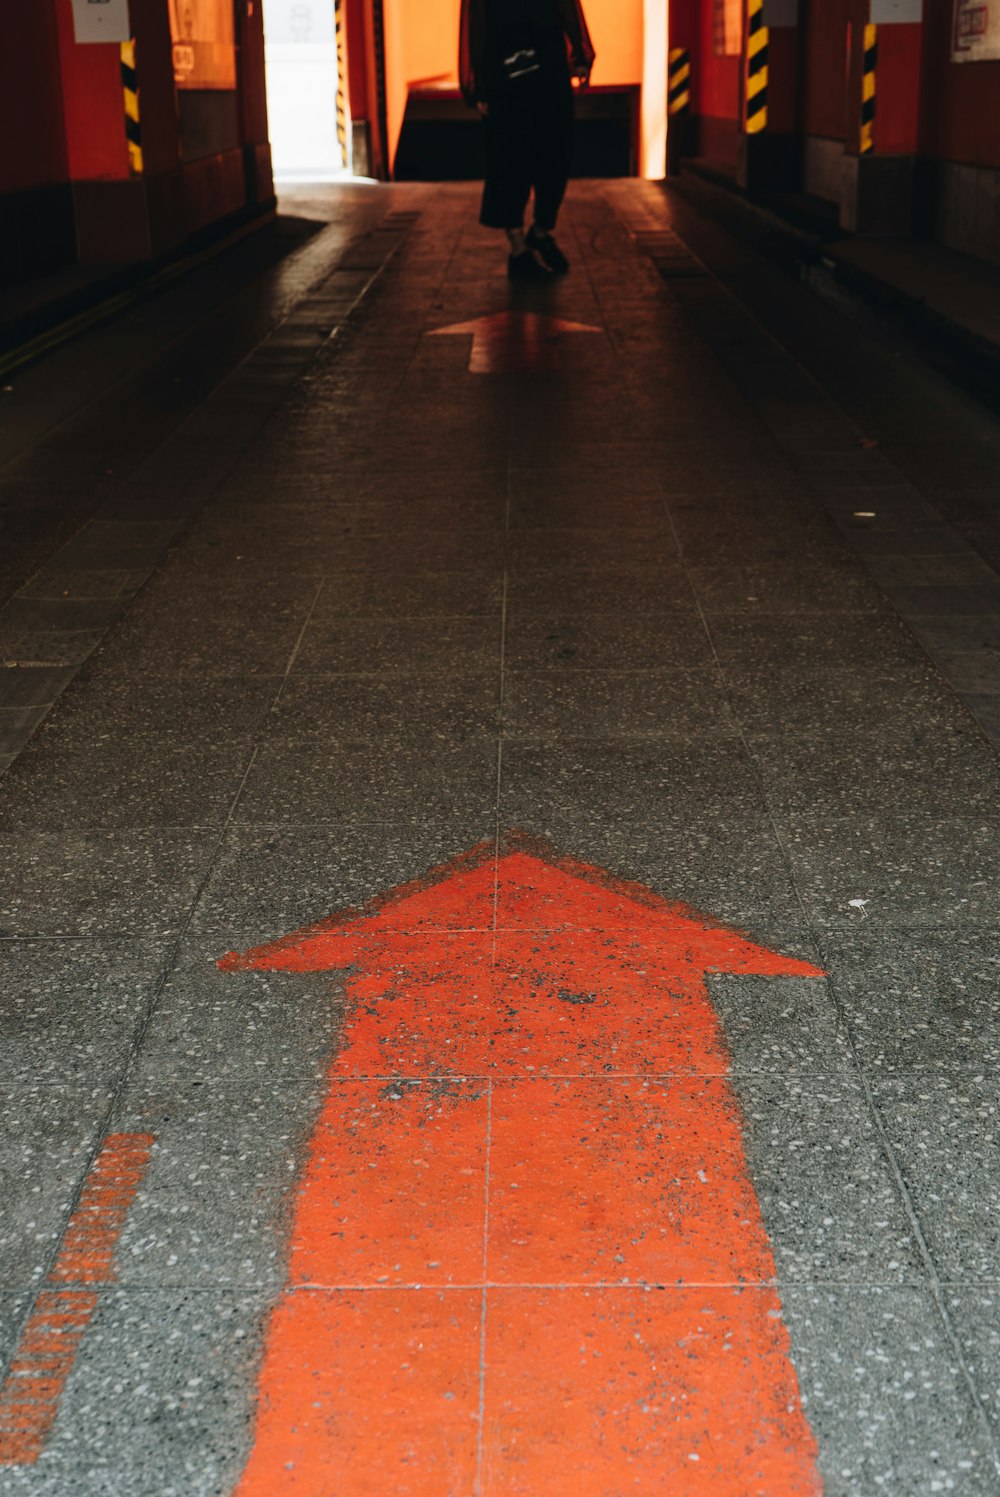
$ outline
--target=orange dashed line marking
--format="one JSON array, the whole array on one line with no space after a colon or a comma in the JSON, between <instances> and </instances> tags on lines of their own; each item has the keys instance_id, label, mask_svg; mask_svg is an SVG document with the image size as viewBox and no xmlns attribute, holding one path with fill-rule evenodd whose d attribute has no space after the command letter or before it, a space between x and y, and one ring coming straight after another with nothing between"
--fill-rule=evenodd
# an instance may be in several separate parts
<instances>
[{"instance_id":1,"label":"orange dashed line marking","mask_svg":"<svg viewBox=\"0 0 1000 1497\"><path fill-rule=\"evenodd\" d=\"M726 1042L707 990L707 972L817 977L823 973L634 886L512 838L498 862L487 847L371 905L220 963L225 970L349 971L350 1010L298 1187L286 1285L267 1328L252 1450L234 1497L382 1497L387 1491L413 1497L551 1497L673 1492L689 1497L818 1497L817 1446L804 1416L776 1285L773 1255L744 1154L740 1109L729 1078Z\"/></svg>"},{"instance_id":2,"label":"orange dashed line marking","mask_svg":"<svg viewBox=\"0 0 1000 1497\"><path fill-rule=\"evenodd\" d=\"M48 1282L53 1285L94 1287L46 1288L38 1294L0 1391L0 1466L35 1464L43 1453L56 1418L59 1404L81 1343L96 1310L99 1297L95 1289L115 1282L113 1256L126 1217L148 1163L154 1137L146 1134L109 1135L89 1172L77 1207L70 1220Z\"/></svg>"}]
</instances>

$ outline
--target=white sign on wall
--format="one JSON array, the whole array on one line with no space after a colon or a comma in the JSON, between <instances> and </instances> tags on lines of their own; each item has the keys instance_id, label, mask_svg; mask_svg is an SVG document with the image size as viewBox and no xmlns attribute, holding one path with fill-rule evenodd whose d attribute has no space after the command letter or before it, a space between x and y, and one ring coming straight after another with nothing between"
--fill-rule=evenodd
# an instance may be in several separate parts
<instances>
[{"instance_id":1,"label":"white sign on wall","mask_svg":"<svg viewBox=\"0 0 1000 1497\"><path fill-rule=\"evenodd\" d=\"M279 45L335 45L335 0L265 0L263 12L266 44L270 46Z\"/></svg>"},{"instance_id":2,"label":"white sign on wall","mask_svg":"<svg viewBox=\"0 0 1000 1497\"><path fill-rule=\"evenodd\" d=\"M952 48L952 61L961 62L1000 59L1000 0L955 0Z\"/></svg>"},{"instance_id":3,"label":"white sign on wall","mask_svg":"<svg viewBox=\"0 0 1000 1497\"><path fill-rule=\"evenodd\" d=\"M80 44L87 43L116 43L128 41L131 35L128 5L128 0L72 0L76 42Z\"/></svg>"}]
</instances>

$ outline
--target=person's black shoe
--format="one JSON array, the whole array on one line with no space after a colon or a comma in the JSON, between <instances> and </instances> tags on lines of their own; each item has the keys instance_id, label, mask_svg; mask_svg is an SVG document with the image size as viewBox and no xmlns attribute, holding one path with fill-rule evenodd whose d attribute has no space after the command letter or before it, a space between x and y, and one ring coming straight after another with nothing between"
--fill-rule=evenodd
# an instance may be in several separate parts
<instances>
[{"instance_id":1,"label":"person's black shoe","mask_svg":"<svg viewBox=\"0 0 1000 1497\"><path fill-rule=\"evenodd\" d=\"M526 235L526 240L530 248L541 258L552 273L560 275L566 274L570 268L570 263L550 233L543 233L533 227Z\"/></svg>"},{"instance_id":2,"label":"person's black shoe","mask_svg":"<svg viewBox=\"0 0 1000 1497\"><path fill-rule=\"evenodd\" d=\"M547 283L552 280L552 273L541 264L532 251L528 249L516 255L510 255L508 259L508 276L511 281L538 284Z\"/></svg>"}]
</instances>

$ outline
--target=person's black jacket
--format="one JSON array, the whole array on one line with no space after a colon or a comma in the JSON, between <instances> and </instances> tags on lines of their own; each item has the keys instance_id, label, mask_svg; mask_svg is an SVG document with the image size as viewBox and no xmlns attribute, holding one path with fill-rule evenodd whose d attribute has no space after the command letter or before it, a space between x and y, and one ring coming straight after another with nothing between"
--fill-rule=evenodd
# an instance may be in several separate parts
<instances>
[{"instance_id":1,"label":"person's black jacket","mask_svg":"<svg viewBox=\"0 0 1000 1497\"><path fill-rule=\"evenodd\" d=\"M471 105L487 100L487 53L488 39L487 10L488 0L462 0L461 14L459 74L463 97ZM566 36L572 69L591 69L595 59L595 53L580 0L548 0Z\"/></svg>"}]
</instances>

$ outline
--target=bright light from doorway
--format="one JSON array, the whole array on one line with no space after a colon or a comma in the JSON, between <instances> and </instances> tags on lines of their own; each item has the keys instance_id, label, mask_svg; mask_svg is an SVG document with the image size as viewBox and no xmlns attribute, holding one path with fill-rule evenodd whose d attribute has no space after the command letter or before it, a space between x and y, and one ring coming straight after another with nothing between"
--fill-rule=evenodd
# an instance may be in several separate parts
<instances>
[{"instance_id":1,"label":"bright light from doorway","mask_svg":"<svg viewBox=\"0 0 1000 1497\"><path fill-rule=\"evenodd\" d=\"M665 174L667 124L667 72L664 61L668 54L668 0L643 0L644 49L643 49L641 175L649 179L661 179Z\"/></svg>"},{"instance_id":2,"label":"bright light from doorway","mask_svg":"<svg viewBox=\"0 0 1000 1497\"><path fill-rule=\"evenodd\" d=\"M337 105L338 73L334 0L263 0L269 129L275 178L279 181L332 181L349 173L337 137Z\"/></svg>"}]
</instances>

